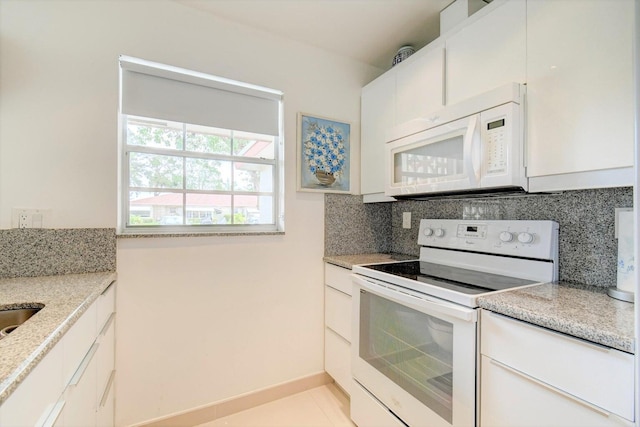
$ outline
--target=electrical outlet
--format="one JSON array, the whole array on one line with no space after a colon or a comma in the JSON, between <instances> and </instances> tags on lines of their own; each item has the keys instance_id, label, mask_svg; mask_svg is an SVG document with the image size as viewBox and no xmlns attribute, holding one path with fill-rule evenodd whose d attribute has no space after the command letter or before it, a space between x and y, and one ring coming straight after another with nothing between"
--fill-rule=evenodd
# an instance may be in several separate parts
<instances>
[{"instance_id":1,"label":"electrical outlet","mask_svg":"<svg viewBox=\"0 0 640 427\"><path fill-rule=\"evenodd\" d=\"M12 208L12 228L43 228L50 214L50 210L43 209Z\"/></svg>"},{"instance_id":2,"label":"electrical outlet","mask_svg":"<svg viewBox=\"0 0 640 427\"><path fill-rule=\"evenodd\" d=\"M411 212L403 212L402 219L402 227L405 229L410 229L411 227Z\"/></svg>"}]
</instances>

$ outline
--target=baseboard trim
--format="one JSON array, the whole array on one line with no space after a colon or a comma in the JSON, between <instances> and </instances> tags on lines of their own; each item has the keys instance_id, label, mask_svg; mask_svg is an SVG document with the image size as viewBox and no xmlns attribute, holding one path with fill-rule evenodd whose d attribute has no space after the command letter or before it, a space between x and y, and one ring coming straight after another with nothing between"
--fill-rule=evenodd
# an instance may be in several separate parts
<instances>
[{"instance_id":1,"label":"baseboard trim","mask_svg":"<svg viewBox=\"0 0 640 427\"><path fill-rule=\"evenodd\" d=\"M272 386L213 403L141 423L137 424L131 427L163 427L192 426L205 423L257 406L320 386L333 382L333 379L325 371Z\"/></svg>"}]
</instances>

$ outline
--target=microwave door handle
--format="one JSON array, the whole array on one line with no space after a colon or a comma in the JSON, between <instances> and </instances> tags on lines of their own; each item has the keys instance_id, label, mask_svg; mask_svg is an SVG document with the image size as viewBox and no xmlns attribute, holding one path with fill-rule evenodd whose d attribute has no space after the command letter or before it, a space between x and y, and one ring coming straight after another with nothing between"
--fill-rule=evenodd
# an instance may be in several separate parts
<instances>
[{"instance_id":1,"label":"microwave door handle","mask_svg":"<svg viewBox=\"0 0 640 427\"><path fill-rule=\"evenodd\" d=\"M477 156L475 155L479 141L478 122L478 114L470 117L468 126L465 133L464 140L463 153L465 165L465 169L470 180L470 186L475 187L479 184L480 178L480 174L479 167L477 167Z\"/></svg>"}]
</instances>

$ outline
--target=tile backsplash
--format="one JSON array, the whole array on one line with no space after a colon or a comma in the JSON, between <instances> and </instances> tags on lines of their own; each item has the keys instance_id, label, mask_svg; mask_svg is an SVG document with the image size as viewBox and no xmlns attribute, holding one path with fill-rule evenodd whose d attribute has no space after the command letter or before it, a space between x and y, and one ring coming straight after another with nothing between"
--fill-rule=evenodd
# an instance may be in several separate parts
<instances>
[{"instance_id":1,"label":"tile backsplash","mask_svg":"<svg viewBox=\"0 0 640 427\"><path fill-rule=\"evenodd\" d=\"M554 194L523 195L494 198L441 199L425 201L401 201L389 203L363 204L361 196L330 194L325 195L325 255L342 255L377 252L393 252L419 256L419 248L416 244L419 220L423 218L553 220L559 223L559 270L560 280L604 287L615 286L617 271L617 241L614 236L615 208L633 206L633 187L571 191ZM412 222L410 229L402 228L402 212L411 212Z\"/></svg>"},{"instance_id":2,"label":"tile backsplash","mask_svg":"<svg viewBox=\"0 0 640 427\"><path fill-rule=\"evenodd\" d=\"M115 229L110 228L82 229L12 229L0 230L0 278L38 276L112 271L116 271L116 236Z\"/></svg>"}]
</instances>

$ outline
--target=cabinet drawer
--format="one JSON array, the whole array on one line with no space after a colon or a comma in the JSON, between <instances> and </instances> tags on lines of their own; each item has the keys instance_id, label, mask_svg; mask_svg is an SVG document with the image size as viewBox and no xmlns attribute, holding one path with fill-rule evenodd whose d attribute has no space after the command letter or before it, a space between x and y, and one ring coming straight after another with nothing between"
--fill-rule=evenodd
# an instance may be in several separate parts
<instances>
[{"instance_id":1,"label":"cabinet drawer","mask_svg":"<svg viewBox=\"0 0 640 427\"><path fill-rule=\"evenodd\" d=\"M352 379L351 372L351 364L350 343L345 340L329 328L325 328L325 370L348 395L350 393Z\"/></svg>"},{"instance_id":2,"label":"cabinet drawer","mask_svg":"<svg viewBox=\"0 0 640 427\"><path fill-rule=\"evenodd\" d=\"M115 292L116 284L114 281L98 298L96 303L97 305L97 328L96 330L99 334L111 315L115 310Z\"/></svg>"},{"instance_id":3,"label":"cabinet drawer","mask_svg":"<svg viewBox=\"0 0 640 427\"><path fill-rule=\"evenodd\" d=\"M482 319L481 353L505 365L585 401L630 420L634 418L634 360L632 355L555 332L517 320L483 310Z\"/></svg>"},{"instance_id":4,"label":"cabinet drawer","mask_svg":"<svg viewBox=\"0 0 640 427\"><path fill-rule=\"evenodd\" d=\"M63 378L66 385L76 371L78 367L93 344L96 336L96 310L97 304L94 302L76 322L64 336L64 353Z\"/></svg>"},{"instance_id":5,"label":"cabinet drawer","mask_svg":"<svg viewBox=\"0 0 640 427\"><path fill-rule=\"evenodd\" d=\"M351 342L351 296L344 293L329 286L325 286L325 325L332 329L348 341Z\"/></svg>"},{"instance_id":6,"label":"cabinet drawer","mask_svg":"<svg viewBox=\"0 0 640 427\"><path fill-rule=\"evenodd\" d=\"M482 355L481 403L480 420L480 426L503 427L546 427L569 426L594 427L621 426L632 427L633 423L611 414L606 413L571 396L519 372L494 361Z\"/></svg>"},{"instance_id":7,"label":"cabinet drawer","mask_svg":"<svg viewBox=\"0 0 640 427\"><path fill-rule=\"evenodd\" d=\"M351 413L351 418L358 426L375 427L406 427L406 425L402 422L374 397L357 382L353 379L352 386L352 392L350 397Z\"/></svg>"},{"instance_id":8,"label":"cabinet drawer","mask_svg":"<svg viewBox=\"0 0 640 427\"><path fill-rule=\"evenodd\" d=\"M97 339L99 346L96 356L97 368L97 385L98 399L100 399L107 386L114 368L115 358L115 315L113 312Z\"/></svg>"},{"instance_id":9,"label":"cabinet drawer","mask_svg":"<svg viewBox=\"0 0 640 427\"><path fill-rule=\"evenodd\" d=\"M325 264L325 284L330 286L343 292L351 296L352 292L351 270L330 264Z\"/></svg>"}]
</instances>

